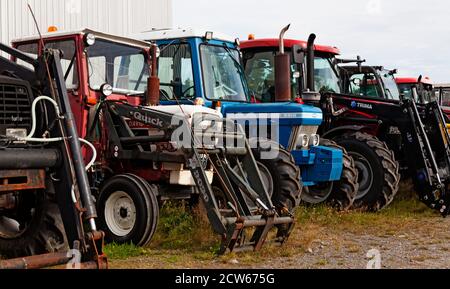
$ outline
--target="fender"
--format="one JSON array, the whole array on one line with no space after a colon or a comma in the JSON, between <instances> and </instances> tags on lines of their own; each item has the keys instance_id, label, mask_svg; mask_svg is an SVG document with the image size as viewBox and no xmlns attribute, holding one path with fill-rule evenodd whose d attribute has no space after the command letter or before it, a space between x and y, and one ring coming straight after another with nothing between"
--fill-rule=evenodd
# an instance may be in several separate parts
<instances>
[{"instance_id":1,"label":"fender","mask_svg":"<svg viewBox=\"0 0 450 289\"><path fill-rule=\"evenodd\" d=\"M347 132L357 132L361 131L366 128L368 128L366 126L356 125L348 125L346 126L342 126L335 128L332 129L328 131L322 135L323 138L332 139L337 136L343 134Z\"/></svg>"}]
</instances>

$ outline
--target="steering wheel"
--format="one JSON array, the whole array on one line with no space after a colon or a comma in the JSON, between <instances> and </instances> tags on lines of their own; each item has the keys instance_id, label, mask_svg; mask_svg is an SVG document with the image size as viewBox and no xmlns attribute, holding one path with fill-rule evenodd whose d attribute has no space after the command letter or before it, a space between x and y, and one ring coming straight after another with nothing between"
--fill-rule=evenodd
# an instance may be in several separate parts
<instances>
[{"instance_id":1,"label":"steering wheel","mask_svg":"<svg viewBox=\"0 0 450 289\"><path fill-rule=\"evenodd\" d=\"M214 93L216 97L219 96L219 98L222 97L232 95L237 95L238 93L234 90L228 86L224 84L222 84L214 88Z\"/></svg>"},{"instance_id":2,"label":"steering wheel","mask_svg":"<svg viewBox=\"0 0 450 289\"><path fill-rule=\"evenodd\" d=\"M181 96L183 99L185 97L187 92L195 88L195 86L194 85L189 87L185 90L184 90Z\"/></svg>"},{"instance_id":3,"label":"steering wheel","mask_svg":"<svg viewBox=\"0 0 450 289\"><path fill-rule=\"evenodd\" d=\"M169 95L165 90L161 89L160 92L160 98L163 97L168 101L169 101L171 100Z\"/></svg>"}]
</instances>

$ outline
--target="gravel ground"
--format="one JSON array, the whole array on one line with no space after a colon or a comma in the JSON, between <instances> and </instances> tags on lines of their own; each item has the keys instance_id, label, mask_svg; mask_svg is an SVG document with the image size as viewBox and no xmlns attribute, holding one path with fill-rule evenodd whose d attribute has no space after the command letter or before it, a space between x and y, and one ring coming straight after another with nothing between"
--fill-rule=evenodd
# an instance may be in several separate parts
<instances>
[{"instance_id":1,"label":"gravel ground","mask_svg":"<svg viewBox=\"0 0 450 289\"><path fill-rule=\"evenodd\" d=\"M450 220L436 216L416 218L400 218L385 225L382 219L375 221L375 225L362 225L358 226L348 225L322 224L298 225L289 242L283 247L266 247L262 252L240 253L220 257L216 257L209 253L200 251L151 249L142 256L121 260L111 260L111 268L223 268L231 269L242 268L263 269L276 268L348 268L363 269L379 260L382 268L450 268ZM380 251L379 259L369 259L366 255L373 249Z\"/></svg>"}]
</instances>

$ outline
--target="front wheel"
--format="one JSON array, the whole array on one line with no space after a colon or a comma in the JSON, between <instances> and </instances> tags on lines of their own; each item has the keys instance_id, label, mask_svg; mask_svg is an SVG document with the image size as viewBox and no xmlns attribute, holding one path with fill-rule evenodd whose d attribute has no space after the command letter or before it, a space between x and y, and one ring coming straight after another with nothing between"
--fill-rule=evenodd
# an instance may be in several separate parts
<instances>
[{"instance_id":1,"label":"front wheel","mask_svg":"<svg viewBox=\"0 0 450 289\"><path fill-rule=\"evenodd\" d=\"M114 176L106 182L101 190L98 202L98 210L100 227L105 233L105 238L107 242L114 242L120 244L132 243L137 246L144 246L148 244L155 233L159 217L159 212L156 187L150 185L143 179L135 175L128 174Z\"/></svg>"},{"instance_id":2,"label":"front wheel","mask_svg":"<svg viewBox=\"0 0 450 289\"><path fill-rule=\"evenodd\" d=\"M271 198L274 205L280 210L285 208L291 211L298 206L301 200L302 186L299 167L297 167L291 154L277 143L272 141L265 141L265 148L269 143L271 149L277 151L273 158L265 159L263 152L267 150L258 145L255 149L252 150L262 177L262 179ZM262 142L260 139L258 143Z\"/></svg>"}]
</instances>

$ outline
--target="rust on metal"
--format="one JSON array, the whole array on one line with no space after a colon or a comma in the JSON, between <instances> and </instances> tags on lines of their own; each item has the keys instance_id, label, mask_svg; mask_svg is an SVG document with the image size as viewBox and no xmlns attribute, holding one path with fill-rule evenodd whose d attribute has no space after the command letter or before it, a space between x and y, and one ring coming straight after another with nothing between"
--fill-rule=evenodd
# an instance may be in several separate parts
<instances>
[{"instance_id":1,"label":"rust on metal","mask_svg":"<svg viewBox=\"0 0 450 289\"><path fill-rule=\"evenodd\" d=\"M6 192L35 189L45 189L45 170L0 170L0 193Z\"/></svg>"},{"instance_id":2,"label":"rust on metal","mask_svg":"<svg viewBox=\"0 0 450 289\"><path fill-rule=\"evenodd\" d=\"M71 257L67 257L67 251L62 253L55 253L40 255L26 257L1 261L0 262L0 269L35 269L46 268L64 264L68 263L71 259Z\"/></svg>"}]
</instances>

